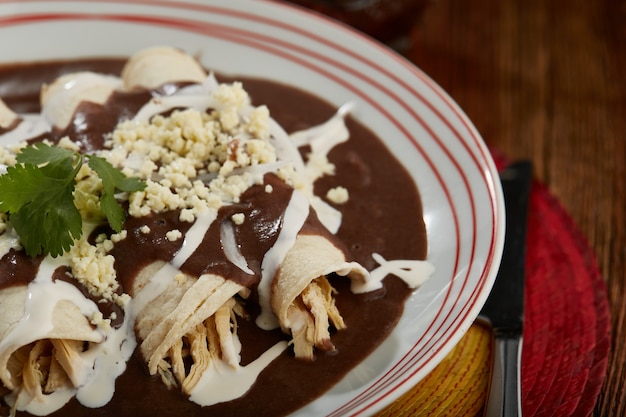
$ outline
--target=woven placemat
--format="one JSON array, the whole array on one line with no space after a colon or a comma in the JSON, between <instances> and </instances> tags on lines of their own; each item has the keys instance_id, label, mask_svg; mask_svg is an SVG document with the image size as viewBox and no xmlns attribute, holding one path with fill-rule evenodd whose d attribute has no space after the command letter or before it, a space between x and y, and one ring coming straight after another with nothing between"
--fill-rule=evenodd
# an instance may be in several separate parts
<instances>
[{"instance_id":1,"label":"woven placemat","mask_svg":"<svg viewBox=\"0 0 626 417\"><path fill-rule=\"evenodd\" d=\"M485 326L476 323L468 331L454 348L437 367L414 387L376 416L381 417L418 416L426 415L431 416L444 416L473 417L478 415L483 406L488 386L491 369L492 339L491 330Z\"/></svg>"},{"instance_id":2,"label":"woven placemat","mask_svg":"<svg viewBox=\"0 0 626 417\"><path fill-rule=\"evenodd\" d=\"M593 252L568 214L543 184L534 181L532 188L528 224L528 243L526 261L527 278L524 341L522 356L522 406L524 416L588 416L592 412L605 376L610 344L610 324L606 288L599 272ZM453 350L428 376L378 415L379 417L396 416L481 416L488 385L492 351L491 331L479 324L474 324ZM496 163L500 169L506 164L505 159L495 153Z\"/></svg>"}]
</instances>

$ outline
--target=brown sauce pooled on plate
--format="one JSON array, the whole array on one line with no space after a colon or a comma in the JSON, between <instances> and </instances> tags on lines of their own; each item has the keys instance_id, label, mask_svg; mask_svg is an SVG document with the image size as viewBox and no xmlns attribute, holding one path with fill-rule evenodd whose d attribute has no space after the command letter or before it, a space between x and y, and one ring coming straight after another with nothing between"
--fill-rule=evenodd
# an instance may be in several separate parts
<instances>
[{"instance_id":1,"label":"brown sauce pooled on plate","mask_svg":"<svg viewBox=\"0 0 626 417\"><path fill-rule=\"evenodd\" d=\"M117 379L115 396L105 407L89 410L73 399L53 416L171 416L273 416L287 414L322 395L369 354L384 340L402 315L404 302L412 291L399 279L389 275L383 282L384 288L375 292L359 295L351 294L347 278L331 277L331 284L338 290L337 304L349 328L332 335L337 351L332 353L316 352L314 362L296 360L289 349L262 372L252 389L244 396L236 400L208 407L201 407L185 398L176 390L168 391L158 377L149 377L137 352L130 360L125 373ZM419 195L410 176L374 134L349 116L346 122L351 134L349 141L336 147L328 156L336 166L336 175L323 177L316 182L316 193L323 196L331 187L342 186L349 190L350 200L336 207L343 212L343 222L338 234L355 260L370 270L377 266L370 255L376 251L388 259L426 259L426 237ZM62 73L84 70L118 74L125 61L114 59L94 59L63 62L51 62L0 67L0 97L16 112L39 112L39 90L42 83L50 82ZM337 110L321 99L293 87L263 80L218 76L219 81L241 81L255 104L266 104L274 118L290 133L325 121ZM279 330L268 332L260 329L253 323L256 312L247 307L251 316L249 320L240 320L238 332L242 345L242 365L246 365L277 341L286 338Z\"/></svg>"}]
</instances>

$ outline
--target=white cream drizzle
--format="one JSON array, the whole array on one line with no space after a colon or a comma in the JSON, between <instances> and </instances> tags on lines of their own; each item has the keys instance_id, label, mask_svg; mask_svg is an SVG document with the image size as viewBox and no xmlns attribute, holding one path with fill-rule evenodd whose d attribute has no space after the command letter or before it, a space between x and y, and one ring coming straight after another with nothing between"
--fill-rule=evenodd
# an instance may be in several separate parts
<instances>
[{"instance_id":1,"label":"white cream drizzle","mask_svg":"<svg viewBox=\"0 0 626 417\"><path fill-rule=\"evenodd\" d=\"M316 212L318 218L324 227L329 230L332 234L336 234L341 226L342 218L342 213L318 197L313 195L309 197L309 202Z\"/></svg>"},{"instance_id":2,"label":"white cream drizzle","mask_svg":"<svg viewBox=\"0 0 626 417\"><path fill-rule=\"evenodd\" d=\"M237 399L245 394L253 385L262 371L288 347L288 343L283 341L276 344L266 351L259 357L251 363L245 366L232 367L222 361L211 361L209 368L202 375L200 380L191 393L190 400L202 406L208 406Z\"/></svg>"},{"instance_id":3,"label":"white cream drizzle","mask_svg":"<svg viewBox=\"0 0 626 417\"><path fill-rule=\"evenodd\" d=\"M8 146L16 144L27 139L36 137L49 131L51 127L50 123L39 114L20 114L21 120L17 126L1 135L3 146Z\"/></svg>"},{"instance_id":4,"label":"white cream drizzle","mask_svg":"<svg viewBox=\"0 0 626 417\"><path fill-rule=\"evenodd\" d=\"M388 261L379 254L375 252L372 256L379 266L370 272L370 277L367 281L351 280L351 291L354 293L363 293L370 292L382 287L382 281L387 275L392 274L403 280L409 288L416 288L423 284L434 272L434 266L427 261L419 260L396 260Z\"/></svg>"},{"instance_id":5,"label":"white cream drizzle","mask_svg":"<svg viewBox=\"0 0 626 417\"><path fill-rule=\"evenodd\" d=\"M240 251L239 245L237 245L232 222L227 221L222 223L220 230L220 238L224 253L227 259L244 272L253 276L254 272L249 267L245 258Z\"/></svg>"},{"instance_id":6,"label":"white cream drizzle","mask_svg":"<svg viewBox=\"0 0 626 417\"><path fill-rule=\"evenodd\" d=\"M297 148L291 140L290 137L278 122L272 118L270 118L269 127L271 133L270 142L274 148L278 159L292 163L298 172L304 172L305 167L304 162Z\"/></svg>"},{"instance_id":7,"label":"white cream drizzle","mask_svg":"<svg viewBox=\"0 0 626 417\"><path fill-rule=\"evenodd\" d=\"M134 121L141 122L147 121L153 116L176 108L183 107L202 111L208 108L213 107L219 108L223 106L209 95L173 94L174 95L153 98L141 108L133 118Z\"/></svg>"},{"instance_id":8,"label":"white cream drizzle","mask_svg":"<svg viewBox=\"0 0 626 417\"><path fill-rule=\"evenodd\" d=\"M265 330L270 330L279 327L278 319L272 311L270 301L272 281L279 267L287 253L294 245L298 234L309 214L309 202L304 194L294 189L284 214L282 227L276 240L273 246L264 256L261 266L262 276L257 288L261 312L256 320L257 326Z\"/></svg>"},{"instance_id":9,"label":"white cream drizzle","mask_svg":"<svg viewBox=\"0 0 626 417\"><path fill-rule=\"evenodd\" d=\"M79 387L76 397L81 404L93 408L104 406L111 400L115 391L115 380L125 371L127 362L133 353L137 344L134 331L134 323L130 315L126 313L122 326L108 334L105 341L94 346L83 354L85 360L93 366L93 373L91 379Z\"/></svg>"},{"instance_id":10,"label":"white cream drizzle","mask_svg":"<svg viewBox=\"0 0 626 417\"><path fill-rule=\"evenodd\" d=\"M290 136L291 143L297 148L307 145L310 145L312 153L327 156L330 151L336 146L348 140L349 138L349 132L345 124L345 116L350 113L354 107L354 103L348 102L339 108L333 116L325 122L319 125L303 130L292 133Z\"/></svg>"}]
</instances>

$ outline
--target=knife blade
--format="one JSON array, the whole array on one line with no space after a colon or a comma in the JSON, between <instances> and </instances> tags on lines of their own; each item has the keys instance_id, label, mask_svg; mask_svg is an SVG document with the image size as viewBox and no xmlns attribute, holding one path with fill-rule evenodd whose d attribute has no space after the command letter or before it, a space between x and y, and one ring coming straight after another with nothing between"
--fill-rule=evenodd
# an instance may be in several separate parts
<instances>
[{"instance_id":1,"label":"knife blade","mask_svg":"<svg viewBox=\"0 0 626 417\"><path fill-rule=\"evenodd\" d=\"M501 416L512 417L521 416L521 364L522 338L524 319L524 297L525 275L524 267L526 248L526 228L532 176L532 164L527 161L521 161L512 164L500 173L505 203L506 228L504 245L501 263L494 285L478 317L489 323L493 330L494 340L492 376L484 415L490 417Z\"/></svg>"}]
</instances>

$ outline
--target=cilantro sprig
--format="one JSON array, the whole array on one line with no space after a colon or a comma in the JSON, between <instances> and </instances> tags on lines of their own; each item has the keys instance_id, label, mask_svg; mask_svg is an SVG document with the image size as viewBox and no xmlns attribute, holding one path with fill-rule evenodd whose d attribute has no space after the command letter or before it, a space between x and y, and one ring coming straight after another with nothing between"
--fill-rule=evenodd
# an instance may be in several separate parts
<instances>
[{"instance_id":1,"label":"cilantro sprig","mask_svg":"<svg viewBox=\"0 0 626 417\"><path fill-rule=\"evenodd\" d=\"M24 147L16 157L17 165L7 168L6 173L0 176L0 210L8 214L9 221L17 233L27 254L33 257L43 254L48 254L54 257L61 255L70 249L74 241L82 236L82 218L79 211L75 205L73 193L76 185L76 177L82 165L86 162L102 181L103 189L100 198L100 207L111 227L117 232L121 231L126 214L115 198L117 192L131 192L143 190L146 184L137 178L127 177L103 158L95 155L85 155L66 149L42 143Z\"/></svg>"}]
</instances>

